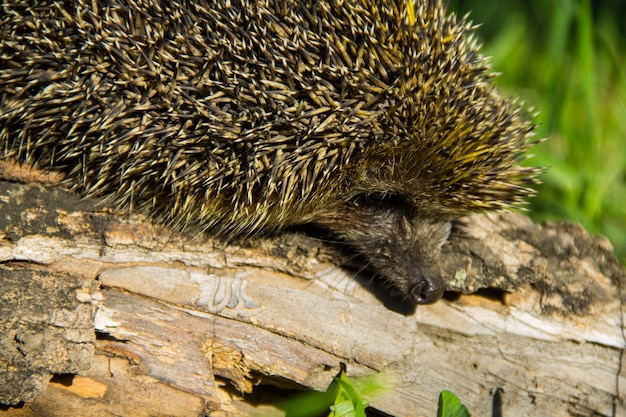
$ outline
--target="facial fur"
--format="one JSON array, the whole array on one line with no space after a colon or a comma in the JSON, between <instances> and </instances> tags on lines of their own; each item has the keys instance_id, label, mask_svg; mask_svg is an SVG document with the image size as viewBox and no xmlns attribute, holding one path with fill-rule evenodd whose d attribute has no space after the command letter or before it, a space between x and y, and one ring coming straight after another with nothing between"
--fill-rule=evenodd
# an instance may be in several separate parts
<instances>
[{"instance_id":1,"label":"facial fur","mask_svg":"<svg viewBox=\"0 0 626 417\"><path fill-rule=\"evenodd\" d=\"M422 216L410 204L395 197L366 196L354 199L344 205L334 214L327 214L318 222L330 228L367 258L371 269L383 276L409 300L418 304L428 304L440 299L444 290L444 283L438 260L441 247L449 236L451 225L449 219L437 219L429 215Z\"/></svg>"}]
</instances>

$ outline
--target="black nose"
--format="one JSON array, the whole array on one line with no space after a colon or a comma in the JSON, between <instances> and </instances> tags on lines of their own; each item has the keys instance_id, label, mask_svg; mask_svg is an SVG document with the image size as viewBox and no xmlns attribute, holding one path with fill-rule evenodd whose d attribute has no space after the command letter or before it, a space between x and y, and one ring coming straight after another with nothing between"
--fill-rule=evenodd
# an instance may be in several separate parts
<instances>
[{"instance_id":1,"label":"black nose","mask_svg":"<svg viewBox=\"0 0 626 417\"><path fill-rule=\"evenodd\" d=\"M422 278L412 285L409 289L409 296L412 301L417 304L430 304L436 302L443 296L444 288L443 281L439 278Z\"/></svg>"}]
</instances>

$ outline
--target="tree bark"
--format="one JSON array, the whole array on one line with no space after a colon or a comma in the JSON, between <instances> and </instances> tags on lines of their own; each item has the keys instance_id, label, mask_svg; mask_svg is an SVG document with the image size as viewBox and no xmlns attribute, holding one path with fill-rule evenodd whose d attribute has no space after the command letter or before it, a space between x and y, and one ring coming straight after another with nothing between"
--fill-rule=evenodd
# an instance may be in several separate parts
<instances>
[{"instance_id":1,"label":"tree bark","mask_svg":"<svg viewBox=\"0 0 626 417\"><path fill-rule=\"evenodd\" d=\"M57 187L4 182L0 182L0 343L0 415L93 415L152 416L247 415L255 411L278 414L269 396L287 388L325 390L344 363L350 377L379 373L387 389L368 398L371 408L393 416L435 416L439 391L447 389L457 394L474 415L490 415L500 407L506 416L625 416L623 356L625 342L623 320L624 268L618 264L606 239L590 235L579 226L565 223L537 225L517 213L474 215L459 222L443 253L449 291L445 300L430 306L409 306L351 261L350 253L298 232L228 244L206 237L175 234L151 223L145 217L114 214Z\"/></svg>"}]
</instances>

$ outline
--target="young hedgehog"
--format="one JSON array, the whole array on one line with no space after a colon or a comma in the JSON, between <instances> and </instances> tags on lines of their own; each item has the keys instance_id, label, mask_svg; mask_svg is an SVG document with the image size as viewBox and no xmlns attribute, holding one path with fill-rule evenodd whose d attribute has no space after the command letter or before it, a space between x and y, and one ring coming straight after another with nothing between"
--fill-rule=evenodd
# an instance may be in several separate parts
<instances>
[{"instance_id":1,"label":"young hedgehog","mask_svg":"<svg viewBox=\"0 0 626 417\"><path fill-rule=\"evenodd\" d=\"M322 225L363 255L373 271L385 277L411 301L422 304L437 301L445 290L437 256L449 234L451 221L467 212L516 206L531 192L526 186L534 181L536 170L518 166L531 142L532 127L517 104L501 98L489 85L488 66L480 55L468 21L446 14L441 1L401 0L118 0L28 1L10 0L2 3L0 30L0 142L3 159L64 174L67 186L88 196L104 197L105 204L127 211L141 210L176 230L199 229L224 237L247 236L306 223Z\"/></svg>"}]
</instances>

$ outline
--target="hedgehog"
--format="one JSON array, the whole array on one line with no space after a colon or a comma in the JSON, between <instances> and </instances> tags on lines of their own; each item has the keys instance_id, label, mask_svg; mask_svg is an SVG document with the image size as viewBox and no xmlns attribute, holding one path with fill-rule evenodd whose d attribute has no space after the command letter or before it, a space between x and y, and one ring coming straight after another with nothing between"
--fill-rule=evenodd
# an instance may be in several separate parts
<instances>
[{"instance_id":1,"label":"hedgehog","mask_svg":"<svg viewBox=\"0 0 626 417\"><path fill-rule=\"evenodd\" d=\"M476 40L470 20L447 12L441 0L52 0L37 2L11 0L3 2L0 29L0 145L2 160L63 175L66 186L121 212L141 212L176 231L192 230L228 239L247 238L309 223L320 227L359 254L373 274L382 276L409 301L420 305L441 299L445 285L438 258L455 220L469 212L520 207L531 193L539 170L520 165L533 142L533 125L522 103L502 97L491 85L492 74Z\"/></svg>"}]
</instances>

